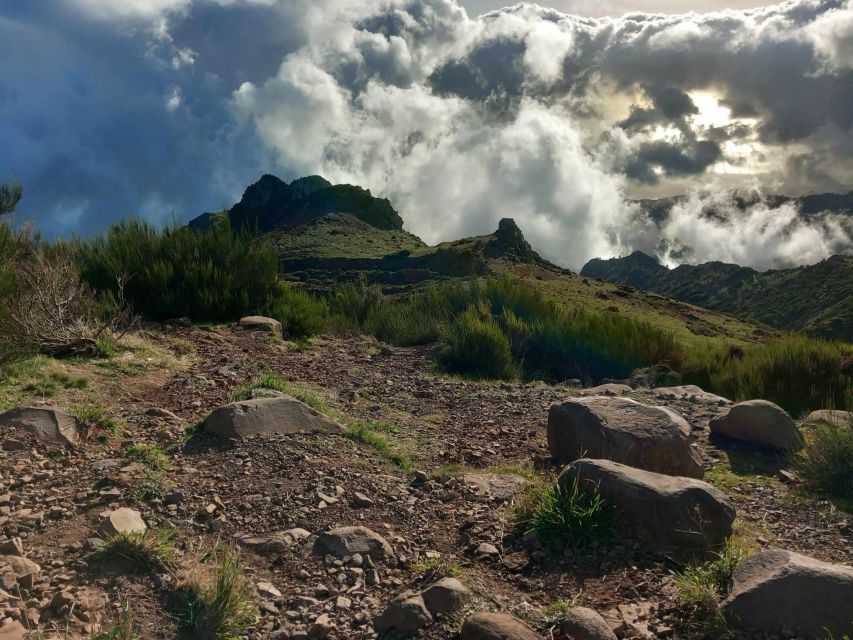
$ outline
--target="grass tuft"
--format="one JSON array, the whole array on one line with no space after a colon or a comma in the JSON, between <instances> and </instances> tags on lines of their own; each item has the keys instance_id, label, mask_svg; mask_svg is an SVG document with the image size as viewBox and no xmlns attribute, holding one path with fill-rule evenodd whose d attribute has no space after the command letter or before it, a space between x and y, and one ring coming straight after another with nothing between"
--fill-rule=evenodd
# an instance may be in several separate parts
<instances>
[{"instance_id":1,"label":"grass tuft","mask_svg":"<svg viewBox=\"0 0 853 640\"><path fill-rule=\"evenodd\" d=\"M234 402L250 399L253 390L259 389L271 389L290 395L319 412L325 414L330 414L330 407L318 394L295 385L271 373L266 373L234 391L231 395L229 401Z\"/></svg>"},{"instance_id":2,"label":"grass tuft","mask_svg":"<svg viewBox=\"0 0 853 640\"><path fill-rule=\"evenodd\" d=\"M611 537L614 531L616 508L606 503L597 491L582 491L576 482L570 487L565 487L557 482L551 482L544 486L532 489L527 498L519 508L518 521L526 533L535 532L540 540L563 546L571 546L579 549Z\"/></svg>"},{"instance_id":3,"label":"grass tuft","mask_svg":"<svg viewBox=\"0 0 853 640\"><path fill-rule=\"evenodd\" d=\"M143 464L152 470L161 470L165 469L168 463L168 458L161 448L156 445L139 443L128 446L125 450L125 456L132 461L139 462Z\"/></svg>"},{"instance_id":4,"label":"grass tuft","mask_svg":"<svg viewBox=\"0 0 853 640\"><path fill-rule=\"evenodd\" d=\"M175 531L170 529L150 530L143 533L136 532L120 533L106 539L103 546L93 553L93 560L97 562L113 562L117 559L121 559L129 563L137 573L162 572L174 568L177 564L175 545Z\"/></svg>"},{"instance_id":5,"label":"grass tuft","mask_svg":"<svg viewBox=\"0 0 853 640\"><path fill-rule=\"evenodd\" d=\"M107 631L103 631L96 634L92 637L92 640L139 640L141 635L133 621L132 611L127 603L123 609L119 620Z\"/></svg>"},{"instance_id":6,"label":"grass tuft","mask_svg":"<svg viewBox=\"0 0 853 640\"><path fill-rule=\"evenodd\" d=\"M349 424L346 429L345 435L348 439L366 444L382 454L394 464L407 472L415 470L409 458L397 449L384 434L397 432L397 427L387 422L375 421L357 421Z\"/></svg>"},{"instance_id":7,"label":"grass tuft","mask_svg":"<svg viewBox=\"0 0 853 640\"><path fill-rule=\"evenodd\" d=\"M748 553L746 547L735 538L730 538L723 549L711 560L702 564L691 566L675 576L677 602L682 610L684 623L690 628L701 633L723 633L728 629L721 607L721 602L727 591L729 582L736 566Z\"/></svg>"},{"instance_id":8,"label":"grass tuft","mask_svg":"<svg viewBox=\"0 0 853 640\"><path fill-rule=\"evenodd\" d=\"M106 414L102 408L93 404L74 405L69 409L69 413L75 417L78 421L87 426L99 428L111 434L117 433L119 426L118 422L113 418Z\"/></svg>"},{"instance_id":9,"label":"grass tuft","mask_svg":"<svg viewBox=\"0 0 853 640\"><path fill-rule=\"evenodd\" d=\"M243 635L257 618L257 611L253 601L253 587L245 576L239 551L229 546L222 546L211 555L215 565L202 564L193 572L186 586L184 609L182 616L185 628L194 635L191 637L228 640Z\"/></svg>"}]
</instances>

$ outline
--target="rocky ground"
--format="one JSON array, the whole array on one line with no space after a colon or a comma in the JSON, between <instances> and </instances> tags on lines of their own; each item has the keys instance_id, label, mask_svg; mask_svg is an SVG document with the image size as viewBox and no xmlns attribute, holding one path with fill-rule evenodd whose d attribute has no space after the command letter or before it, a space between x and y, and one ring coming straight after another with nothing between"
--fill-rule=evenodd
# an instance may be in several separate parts
<instances>
[{"instance_id":1,"label":"rocky ground","mask_svg":"<svg viewBox=\"0 0 853 640\"><path fill-rule=\"evenodd\" d=\"M527 484L555 473L546 441L547 412L554 403L578 395L579 388L541 384L482 383L444 377L434 371L431 348L391 348L366 338L316 340L309 347L281 343L262 333L227 327L157 327L128 341L129 348L106 361L62 363L63 376L87 380L84 390L67 385L49 399L54 404L95 403L120 422L116 434L94 429L77 447L51 447L18 433L0 432L0 542L0 556L38 564L0 574L0 639L13 638L12 623L55 637L85 637L100 625L106 629L128 606L143 638L172 638L179 634L173 600L183 581L219 542L239 545L249 578L257 588L258 620L248 635L253 638L373 638L380 613L403 591L420 591L442 577L453 576L469 590L460 611L440 616L418 633L424 638L455 638L467 613L500 610L527 622L544 638L562 638L555 615L565 601L598 610L622 637L691 637L676 601L673 574L692 561L688 554L654 551L647 545L623 536L582 550L549 548L516 528L513 514ZM705 479L727 493L737 510L736 534L755 549L780 547L834 563L853 563L852 519L828 503L802 495L783 458L753 447L709 438L708 421L725 409L713 404L655 398L650 390L633 391L631 397L650 404L664 404L687 418L704 461ZM340 435L294 434L226 441L204 434L196 425L240 387L267 371L291 382L296 390L341 423L366 422L383 433L386 451ZM135 572L121 561L99 562L95 553L104 512L124 507L137 510L150 530L175 528L180 564L172 571ZM364 526L385 538L394 554L318 554L317 537L330 528ZM126 457L127 446L143 443L165 452L164 464ZM33 401L40 388L6 382L6 400ZM382 637L413 637L417 634L390 632Z\"/></svg>"}]
</instances>

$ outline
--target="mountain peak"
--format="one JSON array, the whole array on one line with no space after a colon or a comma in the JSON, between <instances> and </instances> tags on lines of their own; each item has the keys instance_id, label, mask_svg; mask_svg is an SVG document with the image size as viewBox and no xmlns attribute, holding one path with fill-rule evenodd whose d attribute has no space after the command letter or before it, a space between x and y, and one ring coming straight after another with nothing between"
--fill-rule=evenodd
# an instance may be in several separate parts
<instances>
[{"instance_id":1,"label":"mountain peak","mask_svg":"<svg viewBox=\"0 0 853 640\"><path fill-rule=\"evenodd\" d=\"M512 218L502 218L499 223L498 227L488 245L487 254L491 257L514 257L524 261L537 261L539 257L526 240L521 230Z\"/></svg>"}]
</instances>

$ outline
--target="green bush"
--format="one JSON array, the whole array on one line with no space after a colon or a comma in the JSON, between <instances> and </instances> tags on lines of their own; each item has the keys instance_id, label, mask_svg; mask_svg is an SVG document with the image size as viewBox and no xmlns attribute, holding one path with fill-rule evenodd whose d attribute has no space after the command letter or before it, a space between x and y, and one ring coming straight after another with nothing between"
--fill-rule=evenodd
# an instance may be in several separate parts
<instances>
[{"instance_id":1,"label":"green bush","mask_svg":"<svg viewBox=\"0 0 853 640\"><path fill-rule=\"evenodd\" d=\"M579 549L590 544L610 537L614 531L615 507L606 503L597 491L582 491L576 482L570 487L565 487L558 482L551 482L545 486L533 490L527 503L522 505L519 512L519 523L526 533L535 532L540 540L564 546L569 545Z\"/></svg>"},{"instance_id":2,"label":"green bush","mask_svg":"<svg viewBox=\"0 0 853 640\"><path fill-rule=\"evenodd\" d=\"M444 335L444 346L441 356L441 364L448 372L480 378L500 379L516 377L517 372L508 338L483 305L472 305L449 326Z\"/></svg>"},{"instance_id":3,"label":"green bush","mask_svg":"<svg viewBox=\"0 0 853 640\"><path fill-rule=\"evenodd\" d=\"M15 209L22 196L22 186L18 183L4 183L0 185L0 215L12 213Z\"/></svg>"},{"instance_id":4,"label":"green bush","mask_svg":"<svg viewBox=\"0 0 853 640\"><path fill-rule=\"evenodd\" d=\"M328 325L328 307L324 302L284 281L278 281L263 310L264 314L281 322L284 336L295 339L303 339L324 332Z\"/></svg>"},{"instance_id":5,"label":"green bush","mask_svg":"<svg viewBox=\"0 0 853 640\"><path fill-rule=\"evenodd\" d=\"M775 402L795 416L807 411L826 407L827 399L842 399L853 394L853 378L841 374L842 360L853 352L853 348L846 344L800 335L792 335L765 343L743 347L743 358L731 358L728 348L721 347L691 354L693 367L688 367L684 381L737 401L760 398Z\"/></svg>"},{"instance_id":6,"label":"green bush","mask_svg":"<svg viewBox=\"0 0 853 640\"><path fill-rule=\"evenodd\" d=\"M187 316L195 320L232 320L251 313L256 313L282 293L278 281L278 263L273 246L245 229L235 232L227 225L216 225L209 229L198 231L174 224L160 230L138 219L129 219L113 225L106 233L88 241L77 241L76 246L82 279L98 291L117 296L122 294L136 312L157 319Z\"/></svg>"},{"instance_id":7,"label":"green bush","mask_svg":"<svg viewBox=\"0 0 853 640\"><path fill-rule=\"evenodd\" d=\"M803 482L805 489L819 495L840 499L846 508L853 508L853 423L839 424L822 423L806 428L805 433L806 447L792 457L793 463ZM847 407L853 410L853 402L849 402Z\"/></svg>"}]
</instances>

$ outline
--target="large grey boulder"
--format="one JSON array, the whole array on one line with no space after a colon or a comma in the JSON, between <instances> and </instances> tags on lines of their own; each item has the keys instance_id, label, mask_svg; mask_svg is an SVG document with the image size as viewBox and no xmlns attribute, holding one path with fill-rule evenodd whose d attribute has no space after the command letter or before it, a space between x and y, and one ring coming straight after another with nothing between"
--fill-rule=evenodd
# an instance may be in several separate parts
<instances>
[{"instance_id":1,"label":"large grey boulder","mask_svg":"<svg viewBox=\"0 0 853 640\"><path fill-rule=\"evenodd\" d=\"M336 528L320 533L315 541L313 549L314 553L321 555L330 555L340 558L347 556L352 556L357 553L369 557L374 560L378 560L393 557L393 550L390 544L379 534L366 527L360 526L349 526Z\"/></svg>"},{"instance_id":2,"label":"large grey boulder","mask_svg":"<svg viewBox=\"0 0 853 640\"><path fill-rule=\"evenodd\" d=\"M282 324L275 319L263 316L248 316L240 319L239 323L241 327L248 329L266 331L274 334L280 337L282 336Z\"/></svg>"},{"instance_id":3,"label":"large grey boulder","mask_svg":"<svg viewBox=\"0 0 853 640\"><path fill-rule=\"evenodd\" d=\"M731 401L723 397L707 392L695 385L680 385L682 386L662 387L655 388L653 392L656 398L667 400L679 400L691 402L699 404L724 405L731 404Z\"/></svg>"},{"instance_id":4,"label":"large grey boulder","mask_svg":"<svg viewBox=\"0 0 853 640\"><path fill-rule=\"evenodd\" d=\"M262 434L270 435L275 434L314 433L339 434L343 432L343 427L338 423L291 396L273 398L263 398L234 402L218 408L212 412L205 422L204 430L223 438L239 438Z\"/></svg>"},{"instance_id":5,"label":"large grey boulder","mask_svg":"<svg viewBox=\"0 0 853 640\"><path fill-rule=\"evenodd\" d=\"M803 447L803 439L794 422L782 408L771 402L764 400L751 400L736 404L724 415L713 418L710 422L710 429L712 433L763 447L785 451L797 451Z\"/></svg>"},{"instance_id":6,"label":"large grey boulder","mask_svg":"<svg viewBox=\"0 0 853 640\"><path fill-rule=\"evenodd\" d=\"M702 481L691 478L669 476L639 469L607 460L595 459L581 459L569 465L557 478L563 487L570 489L576 485L582 490L598 490L604 500L618 509L617 522L635 536L663 546L694 547L699 548L720 545L731 533L736 511L723 492Z\"/></svg>"},{"instance_id":7,"label":"large grey boulder","mask_svg":"<svg viewBox=\"0 0 853 640\"><path fill-rule=\"evenodd\" d=\"M841 637L853 634L853 567L831 564L785 550L766 550L753 555L740 562L733 573L729 595L723 603L723 610L728 619L743 627L773 634L785 630L812 637Z\"/></svg>"},{"instance_id":8,"label":"large grey boulder","mask_svg":"<svg viewBox=\"0 0 853 640\"><path fill-rule=\"evenodd\" d=\"M41 441L52 445L76 446L80 441L79 426L76 419L69 413L61 409L46 405L18 406L0 415L0 434L7 430L16 429L32 434Z\"/></svg>"},{"instance_id":9,"label":"large grey boulder","mask_svg":"<svg viewBox=\"0 0 853 640\"><path fill-rule=\"evenodd\" d=\"M463 624L460 635L460 640L541 640L540 636L526 624L510 615L502 613L475 613L468 617Z\"/></svg>"},{"instance_id":10,"label":"large grey boulder","mask_svg":"<svg viewBox=\"0 0 853 640\"><path fill-rule=\"evenodd\" d=\"M594 610L583 607L572 607L564 616L560 623L560 629L563 635L569 640L617 640L617 636L602 616Z\"/></svg>"},{"instance_id":11,"label":"large grey boulder","mask_svg":"<svg viewBox=\"0 0 853 640\"><path fill-rule=\"evenodd\" d=\"M838 427L849 427L853 428L853 412L840 410L828 410L817 410L810 413L804 422L809 425L818 424L829 424Z\"/></svg>"},{"instance_id":12,"label":"large grey boulder","mask_svg":"<svg viewBox=\"0 0 853 640\"><path fill-rule=\"evenodd\" d=\"M547 432L548 444L552 456L558 463L568 463L581 458L603 458L642 469L677 476L700 478L704 475L701 455L692 445L690 439L691 428L684 418L668 408L646 405L630 399L596 396L587 398L577 398L551 406L549 414Z\"/></svg>"}]
</instances>

